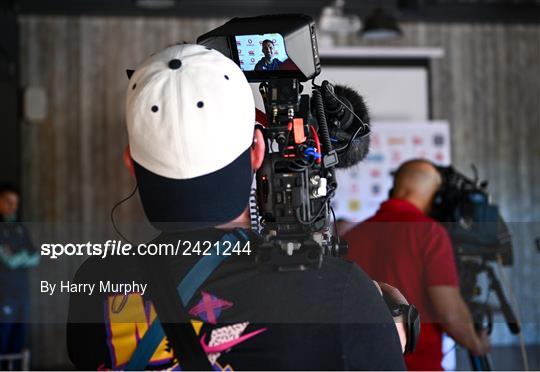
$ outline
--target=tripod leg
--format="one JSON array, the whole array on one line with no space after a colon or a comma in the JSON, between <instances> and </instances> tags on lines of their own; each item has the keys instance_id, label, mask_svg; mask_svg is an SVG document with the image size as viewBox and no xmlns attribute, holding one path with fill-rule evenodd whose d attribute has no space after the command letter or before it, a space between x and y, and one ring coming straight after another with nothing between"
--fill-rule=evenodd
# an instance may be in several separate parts
<instances>
[{"instance_id":1,"label":"tripod leg","mask_svg":"<svg viewBox=\"0 0 540 372\"><path fill-rule=\"evenodd\" d=\"M489 354L484 356L479 356L473 355L470 351L469 353L469 357L471 365L471 369L475 371L491 371L491 365L489 357Z\"/></svg>"}]
</instances>

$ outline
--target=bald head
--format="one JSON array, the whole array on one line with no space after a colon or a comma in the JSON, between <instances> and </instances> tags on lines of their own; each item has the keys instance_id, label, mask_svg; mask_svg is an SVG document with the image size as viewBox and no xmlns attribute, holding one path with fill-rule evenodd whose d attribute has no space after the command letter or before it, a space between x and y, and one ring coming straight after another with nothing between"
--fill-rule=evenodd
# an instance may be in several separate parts
<instances>
[{"instance_id":1,"label":"bald head","mask_svg":"<svg viewBox=\"0 0 540 372\"><path fill-rule=\"evenodd\" d=\"M397 170L395 175L392 196L397 198L404 199L410 202L426 213L430 211L434 195L441 185L442 179L437 169L428 161L420 159L415 159L403 163Z\"/></svg>"}]
</instances>

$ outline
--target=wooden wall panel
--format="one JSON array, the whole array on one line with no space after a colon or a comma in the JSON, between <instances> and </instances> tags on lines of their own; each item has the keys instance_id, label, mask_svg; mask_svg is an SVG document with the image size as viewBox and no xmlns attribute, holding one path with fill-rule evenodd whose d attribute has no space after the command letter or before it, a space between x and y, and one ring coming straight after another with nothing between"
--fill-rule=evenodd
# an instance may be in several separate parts
<instances>
[{"instance_id":1,"label":"wooden wall panel","mask_svg":"<svg viewBox=\"0 0 540 372\"><path fill-rule=\"evenodd\" d=\"M118 17L29 17L21 18L21 72L23 85L38 85L45 88L49 99L47 120L37 124L23 123L23 159L24 215L26 220L54 223L77 223L86 226L107 225L111 206L130 192L134 185L121 163L122 151L127 142L124 119L124 96L128 81L124 69L134 68L149 54L171 44L183 41L194 42L197 36L221 24L221 19L124 18ZM516 244L516 266L509 271L524 316L530 323L527 339L540 343L539 316L540 300L536 294L540 276L536 269L540 264L539 255L533 249L533 236L540 236L540 165L539 123L540 116L540 26L501 24L403 24L404 37L377 45L416 46L439 46L445 49L445 57L434 62L432 83L434 118L450 120L454 163L460 170L468 171L471 163L477 164L482 177L490 180L490 187L507 220L522 223L514 225ZM55 327L39 326L34 329L32 340L35 348L35 365L44 368L67 364L64 349L40 346L39 340L56 339L63 343L63 328L60 324ZM124 205L119 213L122 220L137 221L143 217L137 198ZM44 322L65 314L65 309L60 307L34 314L35 319ZM70 277L80 260L55 269L59 279ZM341 38L339 43L349 45L374 45L351 38ZM44 262L39 270L51 270L50 263ZM513 340L501 334L500 339Z\"/></svg>"}]
</instances>

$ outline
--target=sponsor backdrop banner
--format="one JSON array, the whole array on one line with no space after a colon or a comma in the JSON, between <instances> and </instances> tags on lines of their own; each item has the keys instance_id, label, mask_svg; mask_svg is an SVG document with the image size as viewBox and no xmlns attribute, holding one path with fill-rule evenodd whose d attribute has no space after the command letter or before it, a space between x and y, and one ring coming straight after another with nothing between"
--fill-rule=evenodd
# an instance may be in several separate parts
<instances>
[{"instance_id":1,"label":"sponsor backdrop banner","mask_svg":"<svg viewBox=\"0 0 540 372\"><path fill-rule=\"evenodd\" d=\"M383 122L373 123L369 156L360 164L350 169L336 171L338 187L333 203L333 207L337 217L356 222L362 221L374 214L382 202L388 198L388 193L392 184L392 172L405 161L415 158L424 158L441 165L450 165L450 150L449 124L443 121L433 121L429 122Z\"/></svg>"}]
</instances>

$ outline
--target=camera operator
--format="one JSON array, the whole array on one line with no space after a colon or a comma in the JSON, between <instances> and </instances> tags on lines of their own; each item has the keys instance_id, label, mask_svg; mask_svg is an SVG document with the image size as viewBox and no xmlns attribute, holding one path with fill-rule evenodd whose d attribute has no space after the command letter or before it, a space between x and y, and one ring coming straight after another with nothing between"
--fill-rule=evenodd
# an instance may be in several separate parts
<instances>
[{"instance_id":1,"label":"camera operator","mask_svg":"<svg viewBox=\"0 0 540 372\"><path fill-rule=\"evenodd\" d=\"M251 89L243 73L235 63L218 52L201 45L175 45L151 56L131 76L127 94L127 124L130 144L124 155L126 166L136 179L140 197L148 219L163 232L154 242L202 241L219 242L232 235L245 246L250 241L249 250L226 257L184 301L186 279L198 280L200 275L192 275L206 257L196 254L144 258L146 273L137 269L137 257L129 256L87 260L75 276L77 284L111 280L116 282L143 281L150 275L159 279L158 285L149 284L149 293L101 293L94 296L71 294L68 334L69 355L76 367L84 369L109 368L115 369L162 368L196 369L189 351L201 349L209 369L288 370L352 369L357 370L401 370L405 368L398 336L391 315L373 282L355 265L335 257L325 257L321 268L303 271L277 271L259 267L255 260L259 238L249 227L248 201L254 172L261 166L265 155L265 140L260 130L255 129L255 108ZM157 340L157 348L143 349L155 328L156 317L162 323L164 332ZM187 321L188 331L176 322L183 306L194 326ZM155 273L155 261L161 264ZM147 359L138 358L143 353Z\"/></svg>"},{"instance_id":2,"label":"camera operator","mask_svg":"<svg viewBox=\"0 0 540 372\"><path fill-rule=\"evenodd\" d=\"M440 370L442 358L442 333L446 332L458 343L477 355L485 355L489 350L489 340L486 331L476 332L471 315L460 293L457 272L451 242L444 227L428 216L435 195L442 182L440 174L434 166L428 161L417 159L402 164L396 172L390 199L383 203L375 215L352 229L344 237L350 244L348 258L359 264L374 280L385 282L399 289L408 300L416 305L421 316L422 326L416 351L406 356L407 367L411 370Z\"/></svg>"}]
</instances>

